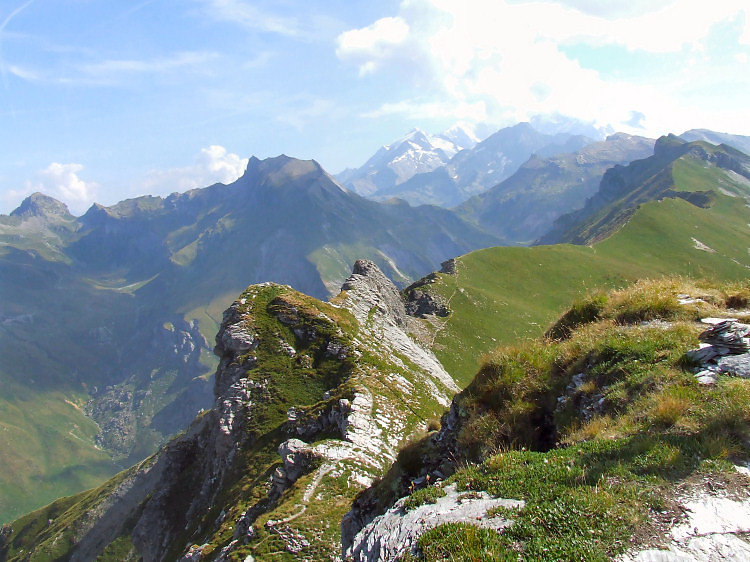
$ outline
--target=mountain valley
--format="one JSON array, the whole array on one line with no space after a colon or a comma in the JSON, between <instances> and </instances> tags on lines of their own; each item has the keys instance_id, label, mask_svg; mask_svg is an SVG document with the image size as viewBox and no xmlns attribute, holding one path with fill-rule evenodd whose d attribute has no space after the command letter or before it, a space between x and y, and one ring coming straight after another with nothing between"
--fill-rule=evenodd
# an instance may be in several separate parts
<instances>
[{"instance_id":1,"label":"mountain valley","mask_svg":"<svg viewBox=\"0 0 750 562\"><path fill-rule=\"evenodd\" d=\"M498 347L538 338L574 301L587 303L603 290L624 290L639 280L667 275L683 277L651 288L670 305L644 320L687 321L691 312L673 312L678 295L689 290L716 308L701 313L731 314L730 302L746 307L749 236L750 158L732 147L668 136L656 141L617 133L598 143L570 136L550 153L518 157L518 170L453 210L395 200L371 201L343 188L315 162L282 157L250 161L241 179L163 198L146 196L107 207L96 205L77 219L60 202L37 193L0 221L0 261L5 297L0 311L3 393L0 414L5 440L0 499L2 519L9 521L60 496L67 496L2 528L0 553L9 559L257 559L334 559L363 527L403 495L425 487L425 475L451 472L445 450L434 451L424 437L455 434L450 415L439 421L461 388L452 411L481 394L489 356ZM670 344L670 369L695 337L693 325ZM488 139L440 164L468 162ZM566 377L543 401L557 399L575 373L566 367ZM701 449L704 459L726 462L727 455ZM741 391L739 382L721 382L717 392ZM471 462L496 462L488 451L471 458ZM500 494L484 481L469 490ZM400 183L404 185L445 168L438 167ZM473 478L459 471L454 479L461 486ZM451 455L469 460L468 449L453 449ZM731 454L744 458L747 452L739 445ZM537 240L547 245L509 247ZM171 435L186 430L151 455ZM419 557L433 547L424 541Z\"/></svg>"}]
</instances>

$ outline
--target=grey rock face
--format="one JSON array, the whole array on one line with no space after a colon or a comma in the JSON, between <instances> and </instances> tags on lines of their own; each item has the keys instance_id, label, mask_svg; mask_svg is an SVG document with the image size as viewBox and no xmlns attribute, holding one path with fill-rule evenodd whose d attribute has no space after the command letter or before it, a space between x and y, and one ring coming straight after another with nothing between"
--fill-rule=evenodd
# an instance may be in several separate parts
<instances>
[{"instance_id":1,"label":"grey rock face","mask_svg":"<svg viewBox=\"0 0 750 562\"><path fill-rule=\"evenodd\" d=\"M750 325L740 323L733 319L706 318L701 321L712 326L699 335L699 339L703 342L698 349L689 350L685 355L690 359L699 364L700 368L695 377L701 385L710 385L715 384L718 373L745 378L750 378L750 342Z\"/></svg>"},{"instance_id":2,"label":"grey rock face","mask_svg":"<svg viewBox=\"0 0 750 562\"><path fill-rule=\"evenodd\" d=\"M731 374L743 378L750 378L750 353L746 353L742 354L722 357L717 362L718 367L720 372L727 374Z\"/></svg>"},{"instance_id":3,"label":"grey rock face","mask_svg":"<svg viewBox=\"0 0 750 562\"><path fill-rule=\"evenodd\" d=\"M410 316L419 317L424 317L430 315L434 315L442 317L447 317L450 311L447 304L441 301L430 293L421 291L418 289L413 289L407 292L406 311Z\"/></svg>"},{"instance_id":4,"label":"grey rock face","mask_svg":"<svg viewBox=\"0 0 750 562\"><path fill-rule=\"evenodd\" d=\"M491 529L500 530L512 523L509 519L501 517L487 517L487 511L497 507L519 509L524 506L524 502L519 500L494 498L485 492L468 494L459 493L454 484L444 489L447 493L433 504L425 504L407 511L404 507L405 498L400 500L384 514L376 518L356 535L350 547L344 554L346 559L361 562L374 562L395 560L399 556L411 552L420 536L428 530L445 523L460 522Z\"/></svg>"},{"instance_id":5,"label":"grey rock face","mask_svg":"<svg viewBox=\"0 0 750 562\"><path fill-rule=\"evenodd\" d=\"M727 349L731 353L740 353L747 352L750 348L747 338L750 333L750 326L739 323L733 320L725 320L714 325L700 334L699 339L704 342L714 346Z\"/></svg>"},{"instance_id":6,"label":"grey rock face","mask_svg":"<svg viewBox=\"0 0 750 562\"><path fill-rule=\"evenodd\" d=\"M315 451L306 443L298 439L289 439L281 444L278 449L278 453L283 463L284 476L291 481L295 481L310 468L310 466L316 457Z\"/></svg>"},{"instance_id":7,"label":"grey rock face","mask_svg":"<svg viewBox=\"0 0 750 562\"><path fill-rule=\"evenodd\" d=\"M392 319L395 324L402 327L406 325L406 312L404 303L396 287L380 270L374 262L367 260L357 260L354 265L352 274L343 284L342 291L351 291L360 293L360 302L365 305L369 304L368 315L376 307L382 314Z\"/></svg>"}]
</instances>

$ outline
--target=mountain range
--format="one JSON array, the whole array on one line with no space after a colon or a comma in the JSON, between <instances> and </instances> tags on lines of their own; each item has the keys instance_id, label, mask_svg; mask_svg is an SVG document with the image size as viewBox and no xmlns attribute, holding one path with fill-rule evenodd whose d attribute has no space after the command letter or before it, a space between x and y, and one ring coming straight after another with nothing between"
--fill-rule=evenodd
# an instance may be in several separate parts
<instances>
[{"instance_id":1,"label":"mountain range","mask_svg":"<svg viewBox=\"0 0 750 562\"><path fill-rule=\"evenodd\" d=\"M750 136L732 134L717 132L705 129L691 129L681 134L680 137L689 142L700 140L716 145L725 144L737 149L746 154L750 153Z\"/></svg>"},{"instance_id":2,"label":"mountain range","mask_svg":"<svg viewBox=\"0 0 750 562\"><path fill-rule=\"evenodd\" d=\"M543 227L569 211L581 213L565 220L565 232L578 232L587 243L588 221L608 205L627 204L626 218L649 197L672 197L672 190L645 190L639 163L646 157L653 140L617 135L565 155L533 156L512 176L454 211L427 205L414 207L403 201L373 202L345 189L316 163L282 156L265 160L251 159L244 175L231 185L219 184L164 198L145 196L106 207L95 204L83 217L73 217L62 203L40 194L32 195L8 216L0 217L0 266L4 297L0 307L0 351L3 357L0 421L4 426L0 483L0 517L5 521L55 498L98 484L106 477L152 453L166 437L186 427L197 412L212 405L211 376L216 366L209 343L221 325L221 313L248 283L274 281L322 299L336 293L357 259L368 258L401 287L429 272L446 259L495 245L526 243L547 233ZM725 192L741 194L744 160L729 148L680 142L671 137L660 141L653 170L679 162L676 173L721 185ZM463 385L475 362L466 356L498 336L450 337L447 328L434 335L435 352ZM621 166L624 193L647 193L647 198L589 196L594 186L610 194L609 182L597 183L610 165ZM683 197L691 212L698 199L712 212L724 206L727 195L717 188L719 199L696 194ZM487 150L464 157L483 167ZM503 266L515 277L520 258L513 258ZM653 263L633 271L667 271ZM734 246L721 251L741 262ZM673 144L679 157L662 159ZM530 131L524 124L512 133L523 136ZM453 298L456 304L468 297L460 291ZM699 238L713 249L723 245ZM556 310L544 305L545 319ZM458 350L452 359L441 350ZM720 167L734 158L741 164ZM700 166L690 162L706 154ZM546 218L534 219L535 208ZM612 229L623 226L618 217ZM623 253L618 261L631 263Z\"/></svg>"},{"instance_id":3,"label":"mountain range","mask_svg":"<svg viewBox=\"0 0 750 562\"><path fill-rule=\"evenodd\" d=\"M486 191L474 196L456 208L458 214L493 234L513 243L529 244L547 232L554 221L560 217L562 209L575 210L582 208L587 199L596 193L603 174L611 167L628 163L652 155L654 140L620 133L610 136L605 140L588 144L578 150L545 157L534 154L510 177Z\"/></svg>"},{"instance_id":4,"label":"mountain range","mask_svg":"<svg viewBox=\"0 0 750 562\"><path fill-rule=\"evenodd\" d=\"M26 557L88 559L328 559L344 550L359 560L392 559L390 549L416 548L411 555L451 555L461 548L498 557L553 552L559 558L602 558L665 539L664 528L652 529L643 513L684 517L685 511L656 499L676 500L676 488L711 476L744 497L744 488L727 475L730 451L747 459L747 381L722 378L703 391L684 352L698 345L696 319L709 314L748 316L750 158L731 147L667 136L655 141L653 155L610 168L583 207L560 220L554 234L589 244L486 248L461 255L400 292L373 261L359 260L335 297L325 303L276 283L262 283L238 292L218 325L213 405L157 453L90 491L63 498L2 528L0 554L12 560ZM347 193L318 172L315 163L283 159L252 161L238 186L216 186L192 195L192 199L231 187L237 213L227 216L226 229L286 185L303 186L325 201ZM57 265L74 268L81 255L67 252L89 232L119 234L110 219L168 212L164 200L148 200L105 211L105 224L77 230L56 202L37 197L2 224L16 228L42 211L61 217L44 241L24 239L28 264L42 256L28 248L57 247ZM497 495L517 502L482 511L479 519L509 518L509 532L489 533L453 523L419 538L404 523L411 512L447 496L453 510ZM133 304L156 287L160 275L127 294ZM148 276L157 262L137 264L139 245L134 242L132 271ZM240 205L241 188L263 194L249 207ZM371 525L381 513L397 519L385 532ZM183 223L163 219L161 232L182 233ZM626 287L636 280L666 274L685 276ZM520 342L524 336L540 336L557 317L549 340ZM451 212L425 206L431 212L444 219ZM477 232L455 217L462 233ZM175 257L185 239L166 249ZM484 358L500 343L514 344ZM451 393L465 387L447 410ZM162 292L150 299L177 299Z\"/></svg>"},{"instance_id":5,"label":"mountain range","mask_svg":"<svg viewBox=\"0 0 750 562\"><path fill-rule=\"evenodd\" d=\"M392 197L404 199L413 205L429 204L447 207L455 206L473 195L483 192L510 176L533 154L544 156L574 151L593 141L587 137L567 133L545 134L539 132L526 122L500 130L474 145L461 147L447 158L429 158L430 166L421 166L417 164L429 154L438 153L448 156L447 152L441 151L440 144L430 144L430 137L420 132L416 137L409 137L381 149L359 169L341 174L337 177L343 185L376 200L385 200ZM361 178L387 178L366 188L362 187ZM409 173L394 174L393 169L408 166ZM415 144L413 138L419 139L419 144Z\"/></svg>"},{"instance_id":6,"label":"mountain range","mask_svg":"<svg viewBox=\"0 0 750 562\"><path fill-rule=\"evenodd\" d=\"M401 284L419 277L447 258L499 241L446 210L435 207L411 208L406 202L378 203L342 189L317 163L282 156L261 161L252 157L244 175L231 185L218 184L165 198L145 196L108 207L94 205L81 218L72 217L63 204L40 194L31 195L12 215L0 217L0 266L4 296L0 305L3 396L2 423L9 427L1 454L6 469L0 477L0 509L3 519L90 484L149 454L167 436L181 429L211 401L211 374L216 364L209 345L221 321L221 312L248 282L272 281L293 286L319 298L326 297L346 279L351 263L362 257L371 259ZM19 399L36 400L37 407L18 415Z\"/></svg>"},{"instance_id":7,"label":"mountain range","mask_svg":"<svg viewBox=\"0 0 750 562\"><path fill-rule=\"evenodd\" d=\"M448 163L459 151L473 147L480 141L473 130L457 125L438 135L432 135L418 129L411 130L406 136L380 148L364 165L356 169L347 169L337 175L337 179L343 185L361 195L382 199L380 194L389 191L417 174L429 172Z\"/></svg>"}]
</instances>

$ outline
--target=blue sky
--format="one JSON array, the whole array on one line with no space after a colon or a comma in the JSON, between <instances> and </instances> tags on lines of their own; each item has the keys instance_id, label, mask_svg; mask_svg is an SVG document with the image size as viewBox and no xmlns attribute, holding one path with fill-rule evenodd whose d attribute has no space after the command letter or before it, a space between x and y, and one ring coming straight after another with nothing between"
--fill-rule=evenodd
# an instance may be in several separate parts
<instances>
[{"instance_id":1,"label":"blue sky","mask_svg":"<svg viewBox=\"0 0 750 562\"><path fill-rule=\"evenodd\" d=\"M626 0L461 0L346 1L158 0L1 0L0 11L0 213L14 209L26 194L39 190L65 201L77 215L95 201L107 204L146 193L165 194L237 178L250 155L265 157L283 153L302 158L315 158L330 172L362 164L375 150L416 126L435 133L457 122L490 123L495 129L541 114L569 116L604 127L654 136L698 127L750 135L750 8L745 0Z\"/></svg>"}]
</instances>

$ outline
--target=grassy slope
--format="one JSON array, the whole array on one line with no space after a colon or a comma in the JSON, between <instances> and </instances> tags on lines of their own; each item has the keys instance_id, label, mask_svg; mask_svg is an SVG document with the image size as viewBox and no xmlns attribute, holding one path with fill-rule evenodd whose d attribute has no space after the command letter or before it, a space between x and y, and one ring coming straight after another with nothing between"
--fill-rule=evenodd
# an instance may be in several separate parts
<instances>
[{"instance_id":1,"label":"grassy slope","mask_svg":"<svg viewBox=\"0 0 750 562\"><path fill-rule=\"evenodd\" d=\"M0 504L0 523L9 521L32 509L45 504L71 491L91 488L114 474L117 468L108 455L94 447L94 437L98 430L95 423L85 416L81 408L87 398L84 393L53 391L36 393L2 377L3 396L0 405L0 457L2 493Z\"/></svg>"},{"instance_id":2,"label":"grassy slope","mask_svg":"<svg viewBox=\"0 0 750 562\"><path fill-rule=\"evenodd\" d=\"M708 474L722 486L739 479L729 462L750 457L747 443L750 405L750 381L721 376L716 387L701 387L694 378L691 363L684 358L685 351L698 345L697 335L703 328L694 321L701 316L737 314L726 310L726 302L748 302L749 284L713 288L676 280L641 283L630 289L588 302L593 313L563 341L538 340L499 349L488 358L474 381L456 400L462 421L456 436L459 450L465 457L448 482L457 482L459 489L486 490L501 497L524 499L526 507L508 514L517 521L500 535L459 524L443 525L421 537L419 559L496 560L539 559L608 560L633 545L663 541L658 527L659 514L680 518L673 501L677 485L687 486ZM561 404L556 397L564 395L573 376L583 372L583 383ZM681 293L702 297L708 304L680 305L676 296ZM598 403L600 410L588 419L581 414L586 404ZM661 325L639 325L644 319L668 321ZM542 432L539 419L548 420Z\"/></svg>"},{"instance_id":3,"label":"grassy slope","mask_svg":"<svg viewBox=\"0 0 750 562\"><path fill-rule=\"evenodd\" d=\"M456 275L438 274L430 288L449 301L453 312L435 338L434 350L448 370L462 384L467 384L476 371L478 358L498 345L526 337L537 337L558 316L569 302L599 288L619 288L639 278L674 274L718 280L739 280L748 277L750 238L750 211L740 199L719 193L709 209L699 208L681 199L668 199L643 205L617 233L592 247L564 245L517 248L502 247L476 251L458 258ZM720 170L704 168L687 158L676 163L674 174L677 187L685 190L728 189L746 194L747 187L732 181ZM710 247L714 252L696 249L693 238Z\"/></svg>"}]
</instances>

